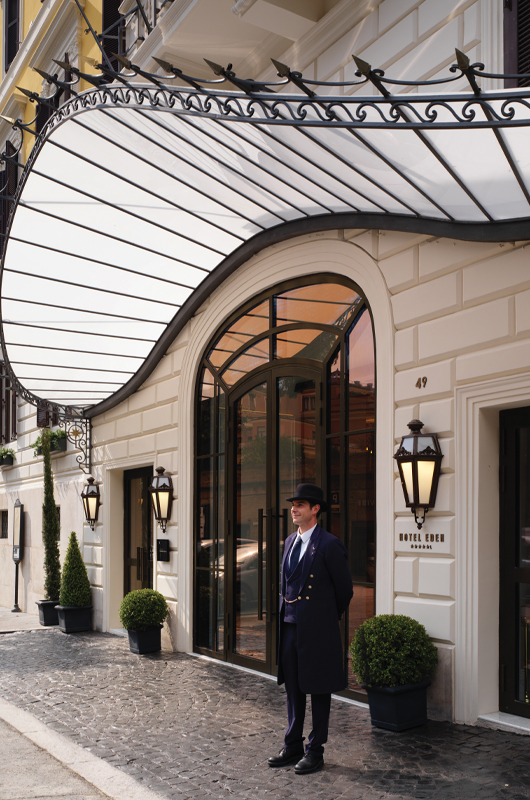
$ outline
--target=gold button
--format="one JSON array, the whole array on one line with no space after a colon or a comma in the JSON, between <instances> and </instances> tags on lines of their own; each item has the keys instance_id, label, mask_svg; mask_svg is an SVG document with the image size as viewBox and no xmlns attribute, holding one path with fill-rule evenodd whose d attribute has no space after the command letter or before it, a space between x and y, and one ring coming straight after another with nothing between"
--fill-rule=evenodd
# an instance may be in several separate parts
<instances>
[{"instance_id":1,"label":"gold button","mask_svg":"<svg viewBox=\"0 0 530 800\"><path fill-rule=\"evenodd\" d=\"M309 598L307 595L306 600L309 600Z\"/></svg>"},{"instance_id":2,"label":"gold button","mask_svg":"<svg viewBox=\"0 0 530 800\"><path fill-rule=\"evenodd\" d=\"M308 589L312 589L312 586L310 585L309 584Z\"/></svg>"},{"instance_id":3,"label":"gold button","mask_svg":"<svg viewBox=\"0 0 530 800\"><path fill-rule=\"evenodd\" d=\"M299 601L301 598L301 596L299 596L298 599Z\"/></svg>"},{"instance_id":4,"label":"gold button","mask_svg":"<svg viewBox=\"0 0 530 800\"><path fill-rule=\"evenodd\" d=\"M315 576L312 574L309 576L312 578Z\"/></svg>"}]
</instances>

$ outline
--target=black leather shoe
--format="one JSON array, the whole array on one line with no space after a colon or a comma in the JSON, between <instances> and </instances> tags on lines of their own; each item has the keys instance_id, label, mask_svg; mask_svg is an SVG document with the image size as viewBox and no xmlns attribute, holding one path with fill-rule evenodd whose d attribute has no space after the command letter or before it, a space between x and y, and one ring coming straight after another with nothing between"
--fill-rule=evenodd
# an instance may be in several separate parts
<instances>
[{"instance_id":1,"label":"black leather shoe","mask_svg":"<svg viewBox=\"0 0 530 800\"><path fill-rule=\"evenodd\" d=\"M284 747L277 756L273 756L268 759L268 765L271 767L279 767L288 765L294 762L298 762L303 754L303 751L299 750L294 751Z\"/></svg>"},{"instance_id":2,"label":"black leather shoe","mask_svg":"<svg viewBox=\"0 0 530 800\"><path fill-rule=\"evenodd\" d=\"M296 764L294 770L296 774L309 774L323 768L324 764L324 760L322 755L315 754L307 752L303 758Z\"/></svg>"}]
</instances>

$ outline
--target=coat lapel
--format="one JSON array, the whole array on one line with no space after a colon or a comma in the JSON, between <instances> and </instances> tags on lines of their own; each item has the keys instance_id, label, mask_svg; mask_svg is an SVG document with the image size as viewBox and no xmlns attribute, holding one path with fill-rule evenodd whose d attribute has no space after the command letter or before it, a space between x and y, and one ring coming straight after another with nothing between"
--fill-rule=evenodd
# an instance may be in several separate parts
<instances>
[{"instance_id":1,"label":"coat lapel","mask_svg":"<svg viewBox=\"0 0 530 800\"><path fill-rule=\"evenodd\" d=\"M298 591L300 591L305 583L310 572L315 554L319 546L320 542L322 529L317 523L317 526L313 532L309 541L308 547L302 560L302 571L299 577L299 587Z\"/></svg>"},{"instance_id":2,"label":"coat lapel","mask_svg":"<svg viewBox=\"0 0 530 800\"><path fill-rule=\"evenodd\" d=\"M285 565L289 554L297 535L298 535L296 531L288 536L285 542L283 558L282 563L281 578L282 596L286 595L285 594Z\"/></svg>"}]
</instances>

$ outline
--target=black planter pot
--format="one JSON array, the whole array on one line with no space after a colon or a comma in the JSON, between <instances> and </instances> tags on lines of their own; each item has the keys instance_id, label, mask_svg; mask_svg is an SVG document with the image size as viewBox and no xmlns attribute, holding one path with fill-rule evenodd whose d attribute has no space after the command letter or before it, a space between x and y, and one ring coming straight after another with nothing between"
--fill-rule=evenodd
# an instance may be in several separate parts
<instances>
[{"instance_id":1,"label":"black planter pot","mask_svg":"<svg viewBox=\"0 0 530 800\"><path fill-rule=\"evenodd\" d=\"M69 607L57 606L59 622L59 627L62 632L67 633L86 631L91 629L91 619L92 605L81 607Z\"/></svg>"},{"instance_id":2,"label":"black planter pot","mask_svg":"<svg viewBox=\"0 0 530 800\"><path fill-rule=\"evenodd\" d=\"M0 467L3 466L12 466L14 462L14 460L13 456L9 455L4 455L0 460Z\"/></svg>"},{"instance_id":3,"label":"black planter pot","mask_svg":"<svg viewBox=\"0 0 530 800\"><path fill-rule=\"evenodd\" d=\"M146 630L138 631L139 630L128 629L129 645L130 651L136 654L145 654L161 651L161 632L162 626L155 626Z\"/></svg>"},{"instance_id":4,"label":"black planter pot","mask_svg":"<svg viewBox=\"0 0 530 800\"><path fill-rule=\"evenodd\" d=\"M417 684L411 684L395 687L371 687L363 686L367 691L372 725L392 731L402 731L425 724L427 720L427 708L426 691L431 682L426 680Z\"/></svg>"},{"instance_id":5,"label":"black planter pot","mask_svg":"<svg viewBox=\"0 0 530 800\"><path fill-rule=\"evenodd\" d=\"M63 452L66 451L67 445L67 439L68 438L64 437L62 438L57 440L51 447L51 452L55 451L59 451Z\"/></svg>"},{"instance_id":6,"label":"black planter pot","mask_svg":"<svg viewBox=\"0 0 530 800\"><path fill-rule=\"evenodd\" d=\"M43 626L47 626L58 625L59 623L57 608L59 601L49 600L36 601L39 611L39 623Z\"/></svg>"}]
</instances>

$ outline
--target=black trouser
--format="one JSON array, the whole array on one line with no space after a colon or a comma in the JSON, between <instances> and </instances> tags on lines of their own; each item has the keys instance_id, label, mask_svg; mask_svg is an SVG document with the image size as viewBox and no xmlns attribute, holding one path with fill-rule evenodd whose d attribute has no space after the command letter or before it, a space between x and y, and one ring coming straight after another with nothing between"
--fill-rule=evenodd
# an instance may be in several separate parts
<instances>
[{"instance_id":1,"label":"black trouser","mask_svg":"<svg viewBox=\"0 0 530 800\"><path fill-rule=\"evenodd\" d=\"M281 661L284 674L287 699L288 725L285 736L285 746L290 749L303 748L303 729L306 707L306 694L300 690L298 678L297 624L283 622L281 633ZM325 751L323 746L327 741L331 698L331 694L312 694L311 699L313 728L309 736L306 751L321 755Z\"/></svg>"}]
</instances>

